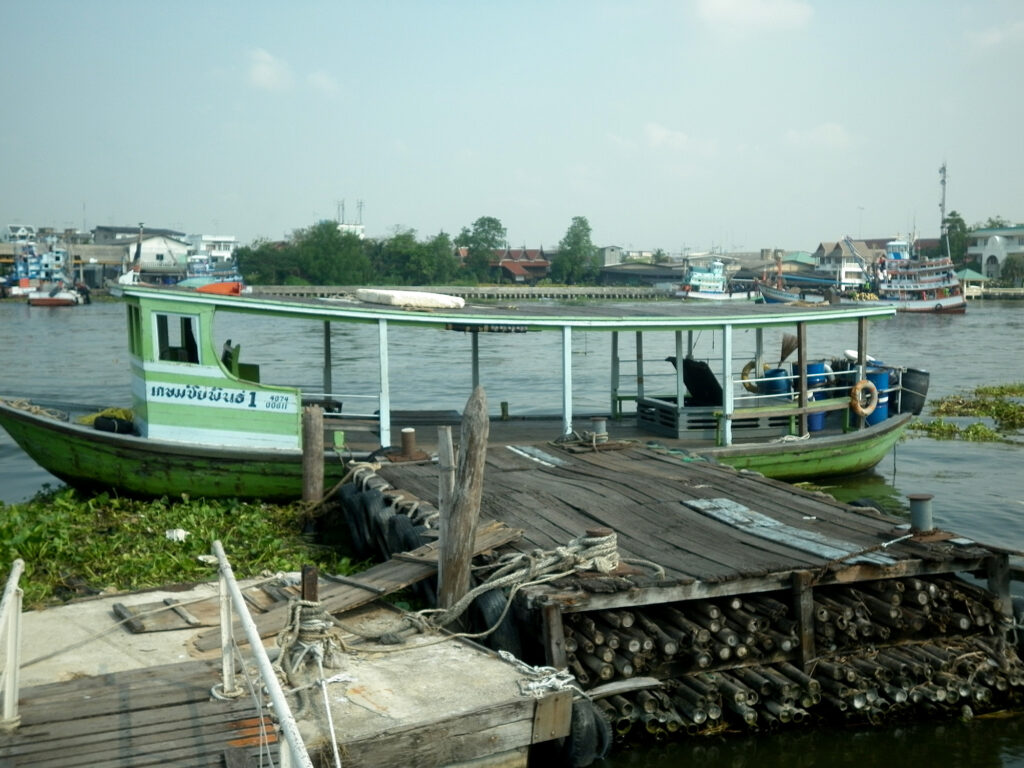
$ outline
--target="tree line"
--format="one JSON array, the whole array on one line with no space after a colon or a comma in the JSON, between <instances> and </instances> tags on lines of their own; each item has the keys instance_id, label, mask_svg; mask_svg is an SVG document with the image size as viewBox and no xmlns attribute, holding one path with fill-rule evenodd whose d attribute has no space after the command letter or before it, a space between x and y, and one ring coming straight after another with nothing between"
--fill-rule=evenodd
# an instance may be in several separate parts
<instances>
[{"instance_id":1,"label":"tree line","mask_svg":"<svg viewBox=\"0 0 1024 768\"><path fill-rule=\"evenodd\" d=\"M503 281L502 269L495 264L495 254L507 248L507 231L497 217L484 215L452 237L444 231L421 240L414 229L396 229L389 237L365 240L352 233L340 231L337 222L326 220L293 232L290 238L282 242L260 241L236 251L236 261L245 280L250 284L277 285L301 284L322 285L471 285ZM590 224L585 216L574 216L555 252L544 254L552 261L546 280L559 284L576 285L597 284L600 280L600 258L592 241ZM925 256L950 255L958 268L968 267L982 273L982 266L976 258L968 259L967 248L972 230L1013 226L998 215L969 227L955 209L945 219L945 237ZM1015 254L1008 256L1001 268L1001 279L1015 285L1024 280L1024 257ZM655 264L668 261L668 256L660 248L654 255Z\"/></svg>"},{"instance_id":2,"label":"tree line","mask_svg":"<svg viewBox=\"0 0 1024 768\"><path fill-rule=\"evenodd\" d=\"M501 269L495 263L495 254L507 248L506 230L498 218L483 215L453 238L443 231L421 240L414 229L396 229L388 238L364 239L353 233L340 231L337 222L326 220L293 232L288 240L276 242L263 240L236 250L235 256L238 267L247 282L256 285L360 285L377 284L400 285L469 285L501 281ZM591 239L591 228L585 216L575 216L571 221L556 253L552 255L548 280L567 284L597 283L600 269L598 252Z\"/></svg>"}]
</instances>

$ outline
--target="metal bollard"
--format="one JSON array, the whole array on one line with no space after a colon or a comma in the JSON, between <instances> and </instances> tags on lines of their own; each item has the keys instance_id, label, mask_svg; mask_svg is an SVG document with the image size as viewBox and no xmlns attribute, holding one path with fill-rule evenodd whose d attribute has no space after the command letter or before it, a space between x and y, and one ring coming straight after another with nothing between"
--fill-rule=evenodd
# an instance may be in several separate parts
<instances>
[{"instance_id":1,"label":"metal bollard","mask_svg":"<svg viewBox=\"0 0 1024 768\"><path fill-rule=\"evenodd\" d=\"M909 494L911 521L911 531L918 533L927 533L934 530L932 514L932 506L931 502L933 498L933 494Z\"/></svg>"}]
</instances>

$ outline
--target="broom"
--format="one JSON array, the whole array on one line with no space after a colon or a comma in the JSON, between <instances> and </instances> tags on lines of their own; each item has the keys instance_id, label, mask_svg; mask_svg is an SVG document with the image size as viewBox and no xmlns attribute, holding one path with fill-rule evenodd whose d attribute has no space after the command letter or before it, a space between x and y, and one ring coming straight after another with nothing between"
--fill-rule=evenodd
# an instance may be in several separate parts
<instances>
[{"instance_id":1,"label":"broom","mask_svg":"<svg viewBox=\"0 0 1024 768\"><path fill-rule=\"evenodd\" d=\"M779 366L780 368L783 362L797 349L799 344L797 336L787 333L782 338Z\"/></svg>"}]
</instances>

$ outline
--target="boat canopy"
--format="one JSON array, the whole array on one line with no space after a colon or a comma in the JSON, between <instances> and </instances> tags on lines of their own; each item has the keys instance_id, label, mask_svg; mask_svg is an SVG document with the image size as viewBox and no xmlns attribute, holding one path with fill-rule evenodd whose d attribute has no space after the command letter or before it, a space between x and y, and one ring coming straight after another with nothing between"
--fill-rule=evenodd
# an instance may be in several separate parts
<instances>
[{"instance_id":1,"label":"boat canopy","mask_svg":"<svg viewBox=\"0 0 1024 768\"><path fill-rule=\"evenodd\" d=\"M722 332L721 360L723 381L733 379L732 332L753 329L759 332L775 327L796 327L800 332L807 325L858 322L858 349L866 360L868 320L895 315L894 305L844 305L822 304L806 307L779 304L646 302L643 306L602 303L569 306L536 302L524 307L516 307L467 303L464 307L426 309L367 303L350 296L325 298L294 298L255 293L238 296L200 293L182 289L127 285L114 289L142 314L158 309L207 316L220 312L320 321L324 322L324 392L331 392L330 327L332 323L377 324L381 390L379 400L381 445L391 445L390 420L382 415L391 413L388 377L388 331L389 325L427 327L471 333L472 343L472 379L474 388L479 382L478 333L497 333L550 331L562 334L562 407L563 435L572 433L572 335L574 331L605 331L613 334L613 359L619 332L653 332L675 332L676 359L683 359L693 348L693 333L710 330ZM730 415L735 406L730 388L726 387L722 407ZM680 405L684 399L683 368L679 365L676 386ZM616 388L617 369L613 369L613 393ZM200 334L210 334L212 329L199 329ZM726 444L732 441L729 434L724 435ZM688 333L685 347L683 333Z\"/></svg>"}]
</instances>

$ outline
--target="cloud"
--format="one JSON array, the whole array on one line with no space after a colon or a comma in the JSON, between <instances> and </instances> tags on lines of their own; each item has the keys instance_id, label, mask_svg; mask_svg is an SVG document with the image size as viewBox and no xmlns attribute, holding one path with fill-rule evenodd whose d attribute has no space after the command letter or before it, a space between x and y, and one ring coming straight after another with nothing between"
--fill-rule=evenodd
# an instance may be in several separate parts
<instances>
[{"instance_id":1,"label":"cloud","mask_svg":"<svg viewBox=\"0 0 1024 768\"><path fill-rule=\"evenodd\" d=\"M256 49L250 52L249 77L249 83L260 90L283 90L291 86L292 78L290 69L285 62L276 58L264 49Z\"/></svg>"},{"instance_id":2,"label":"cloud","mask_svg":"<svg viewBox=\"0 0 1024 768\"><path fill-rule=\"evenodd\" d=\"M811 5L803 0L697 0L697 13L708 24L737 27L776 28L786 29L800 28L808 23L813 13Z\"/></svg>"},{"instance_id":3,"label":"cloud","mask_svg":"<svg viewBox=\"0 0 1024 768\"><path fill-rule=\"evenodd\" d=\"M322 71L315 71L306 76L306 81L309 87L315 91L327 95L331 95L335 94L339 91L339 87L336 81L328 74Z\"/></svg>"},{"instance_id":4,"label":"cloud","mask_svg":"<svg viewBox=\"0 0 1024 768\"><path fill-rule=\"evenodd\" d=\"M1008 44L1024 42L1024 21L1018 21L1007 25L994 27L969 34L971 41L977 48L993 48Z\"/></svg>"},{"instance_id":5,"label":"cloud","mask_svg":"<svg viewBox=\"0 0 1024 768\"><path fill-rule=\"evenodd\" d=\"M798 146L831 149L846 149L852 146L853 138L843 125L835 123L823 123L804 130L791 130L787 132L786 139L791 145Z\"/></svg>"},{"instance_id":6,"label":"cloud","mask_svg":"<svg viewBox=\"0 0 1024 768\"><path fill-rule=\"evenodd\" d=\"M707 155L714 153L714 143L693 138L683 131L670 128L656 122L648 122L643 129L643 138L648 147L656 149L664 149L680 153Z\"/></svg>"}]
</instances>

